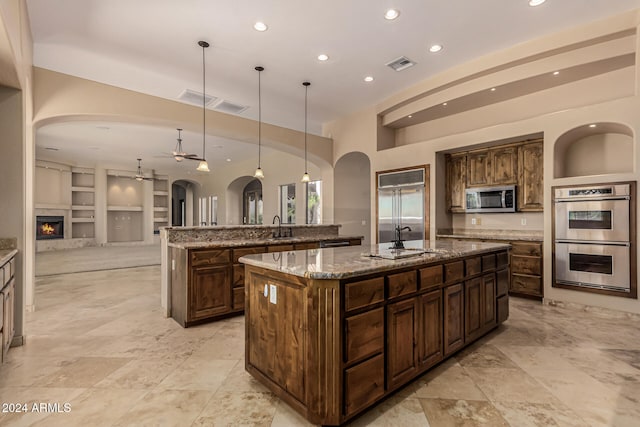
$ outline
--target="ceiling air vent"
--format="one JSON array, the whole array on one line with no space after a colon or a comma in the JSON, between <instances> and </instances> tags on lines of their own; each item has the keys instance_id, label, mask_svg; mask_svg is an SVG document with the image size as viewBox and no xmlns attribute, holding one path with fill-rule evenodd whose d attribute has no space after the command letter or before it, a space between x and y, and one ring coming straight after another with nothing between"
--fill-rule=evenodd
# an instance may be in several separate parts
<instances>
[{"instance_id":1,"label":"ceiling air vent","mask_svg":"<svg viewBox=\"0 0 640 427\"><path fill-rule=\"evenodd\" d=\"M195 105L202 106L202 93L193 90L185 89L178 97L179 100ZM214 102L219 98L209 95L205 95L205 105L209 105Z\"/></svg>"},{"instance_id":2,"label":"ceiling air vent","mask_svg":"<svg viewBox=\"0 0 640 427\"><path fill-rule=\"evenodd\" d=\"M230 102L223 99L215 105L214 104L213 109L221 112L233 114L240 114L250 107L247 106Z\"/></svg>"},{"instance_id":3,"label":"ceiling air vent","mask_svg":"<svg viewBox=\"0 0 640 427\"><path fill-rule=\"evenodd\" d=\"M391 68L396 71L401 71L415 65L415 62L414 62L408 58L403 56L400 57L391 61L384 65L391 67L389 68Z\"/></svg>"}]
</instances>

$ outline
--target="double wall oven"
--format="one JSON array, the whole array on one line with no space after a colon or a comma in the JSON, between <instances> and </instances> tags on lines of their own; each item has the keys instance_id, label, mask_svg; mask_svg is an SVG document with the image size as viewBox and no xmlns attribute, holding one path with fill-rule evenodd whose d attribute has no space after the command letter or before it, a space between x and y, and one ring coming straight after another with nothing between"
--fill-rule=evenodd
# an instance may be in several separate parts
<instances>
[{"instance_id":1,"label":"double wall oven","mask_svg":"<svg viewBox=\"0 0 640 427\"><path fill-rule=\"evenodd\" d=\"M631 229L631 199L633 192L632 183L617 183L613 184L568 188L556 188L554 192L555 216L555 284L561 284L629 293L631 289L632 272L631 265L631 246L632 242Z\"/></svg>"}]
</instances>

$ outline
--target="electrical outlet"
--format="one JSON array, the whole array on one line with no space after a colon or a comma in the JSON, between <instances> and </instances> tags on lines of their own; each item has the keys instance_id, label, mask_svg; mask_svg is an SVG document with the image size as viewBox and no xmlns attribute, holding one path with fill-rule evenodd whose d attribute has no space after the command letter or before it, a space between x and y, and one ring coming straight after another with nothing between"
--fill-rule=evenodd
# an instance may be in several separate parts
<instances>
[{"instance_id":1,"label":"electrical outlet","mask_svg":"<svg viewBox=\"0 0 640 427\"><path fill-rule=\"evenodd\" d=\"M269 287L269 299L270 303L275 304L277 303L277 289L276 285L270 284Z\"/></svg>"},{"instance_id":2,"label":"electrical outlet","mask_svg":"<svg viewBox=\"0 0 640 427\"><path fill-rule=\"evenodd\" d=\"M526 226L527 224L527 220L526 218L522 218L521 220L521 224L522 226Z\"/></svg>"},{"instance_id":3,"label":"electrical outlet","mask_svg":"<svg viewBox=\"0 0 640 427\"><path fill-rule=\"evenodd\" d=\"M476 225L477 220L475 219L477 218L472 218L471 220L471 224L474 225Z\"/></svg>"},{"instance_id":4,"label":"electrical outlet","mask_svg":"<svg viewBox=\"0 0 640 427\"><path fill-rule=\"evenodd\" d=\"M366 226L366 220L362 220L361 223L362 226Z\"/></svg>"},{"instance_id":5,"label":"electrical outlet","mask_svg":"<svg viewBox=\"0 0 640 427\"><path fill-rule=\"evenodd\" d=\"M476 221L476 225L481 225L481 218L477 218Z\"/></svg>"}]
</instances>

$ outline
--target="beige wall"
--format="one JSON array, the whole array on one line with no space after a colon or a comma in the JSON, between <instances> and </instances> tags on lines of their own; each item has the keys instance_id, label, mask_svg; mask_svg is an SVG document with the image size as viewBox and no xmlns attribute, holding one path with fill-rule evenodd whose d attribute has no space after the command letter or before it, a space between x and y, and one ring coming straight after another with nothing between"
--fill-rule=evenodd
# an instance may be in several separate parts
<instances>
[{"instance_id":1,"label":"beige wall","mask_svg":"<svg viewBox=\"0 0 640 427\"><path fill-rule=\"evenodd\" d=\"M69 166L57 164L50 164L42 161L36 168L35 173L35 179L37 183L35 194L35 201L36 205L60 205L71 206L71 171Z\"/></svg>"},{"instance_id":2,"label":"beige wall","mask_svg":"<svg viewBox=\"0 0 640 427\"><path fill-rule=\"evenodd\" d=\"M345 155L336 161L334 172L334 179L337 184L334 190L334 209L335 223L342 224L341 233L351 235L360 235L364 236L363 244L371 244L369 231L371 217L370 202L372 198L371 187L371 170L369 158L364 153L354 152Z\"/></svg>"},{"instance_id":3,"label":"beige wall","mask_svg":"<svg viewBox=\"0 0 640 427\"><path fill-rule=\"evenodd\" d=\"M379 114L389 114L395 107L416 103L428 96L440 96L438 102L460 95L456 80L464 81L465 92L472 93L539 71L540 62L521 59L534 54L544 58L544 70L590 60L582 51L557 56L546 54L567 45L631 29L636 32L640 21L637 10L625 15L537 40L467 63L427 80L380 103L337 121L325 124L323 132L334 139L334 159L352 151L361 151L371 158L371 190L375 191L375 171L423 164L432 164L431 196L431 234L435 235L436 225L469 228L471 216L465 215L436 219L436 211L441 218L444 214L444 198L443 161L436 162L436 153L488 142L542 133L544 140L544 214L520 214L504 217L482 215L483 228L495 229L504 224L504 228L521 229L520 220L527 217L527 225L533 229L544 228L544 291L546 300L559 300L640 313L640 301L553 288L551 273L551 186L595 182L638 180L638 135L640 131L640 99L637 92L640 82L637 65L542 91L518 96L513 99L457 114L406 130L394 148L377 151L377 131ZM599 122L621 123L631 129L634 135L632 155L633 171L575 178L553 178L554 142L567 131L586 124ZM638 35L634 33L632 46L638 58ZM371 223L375 224L375 205L372 199ZM375 227L370 228L371 239L375 239ZM412 110L400 109L404 115ZM597 55L605 55L599 49Z\"/></svg>"},{"instance_id":4,"label":"beige wall","mask_svg":"<svg viewBox=\"0 0 640 427\"><path fill-rule=\"evenodd\" d=\"M628 135L607 133L588 136L575 141L569 145L562 158L558 159L563 165L561 176L567 177L632 172L634 167L633 151L634 143L633 137ZM556 149L556 156L560 154Z\"/></svg>"}]
</instances>

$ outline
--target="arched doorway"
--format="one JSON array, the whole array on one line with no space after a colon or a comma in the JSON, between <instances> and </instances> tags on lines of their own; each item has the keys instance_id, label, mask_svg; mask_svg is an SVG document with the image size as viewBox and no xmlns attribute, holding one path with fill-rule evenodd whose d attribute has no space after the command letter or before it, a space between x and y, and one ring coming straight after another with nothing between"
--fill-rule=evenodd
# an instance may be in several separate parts
<instances>
[{"instance_id":1,"label":"arched doorway","mask_svg":"<svg viewBox=\"0 0 640 427\"><path fill-rule=\"evenodd\" d=\"M349 183L349 185L336 185L334 192L334 220L336 224L342 224L340 234L359 235L364 235L363 244L369 244L371 240L371 171L370 160L366 154L359 152L352 152L344 155L336 162L334 170L334 182L339 183Z\"/></svg>"},{"instance_id":2,"label":"arched doorway","mask_svg":"<svg viewBox=\"0 0 640 427\"><path fill-rule=\"evenodd\" d=\"M243 190L243 224L263 224L263 211L262 188L262 184L258 179L254 179L245 186Z\"/></svg>"},{"instance_id":3,"label":"arched doorway","mask_svg":"<svg viewBox=\"0 0 640 427\"><path fill-rule=\"evenodd\" d=\"M195 217L196 212L194 208L195 193L196 187L199 184L186 180L177 180L172 183L171 190L171 199L172 207L171 226L192 226L198 223Z\"/></svg>"}]
</instances>

